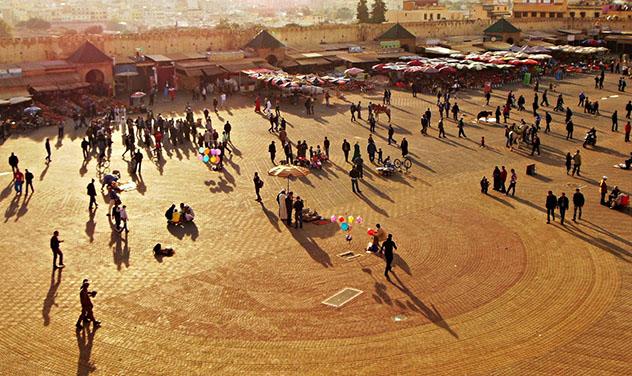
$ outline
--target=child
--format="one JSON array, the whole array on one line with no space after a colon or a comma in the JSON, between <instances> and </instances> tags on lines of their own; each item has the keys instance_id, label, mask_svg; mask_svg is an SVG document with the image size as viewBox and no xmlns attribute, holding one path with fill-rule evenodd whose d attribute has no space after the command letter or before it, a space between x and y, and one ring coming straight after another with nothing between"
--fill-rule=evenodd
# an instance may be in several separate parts
<instances>
[{"instance_id":1,"label":"child","mask_svg":"<svg viewBox=\"0 0 632 376\"><path fill-rule=\"evenodd\" d=\"M481 138L480 145L480 147L483 148L485 147L485 139L483 135Z\"/></svg>"}]
</instances>

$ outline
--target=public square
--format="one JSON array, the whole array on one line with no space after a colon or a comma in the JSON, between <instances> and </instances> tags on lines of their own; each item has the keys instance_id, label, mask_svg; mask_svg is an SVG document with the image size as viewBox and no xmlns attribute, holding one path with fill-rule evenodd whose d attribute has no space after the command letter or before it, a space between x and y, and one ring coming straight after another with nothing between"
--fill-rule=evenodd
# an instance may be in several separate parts
<instances>
[{"instance_id":1,"label":"public square","mask_svg":"<svg viewBox=\"0 0 632 376\"><path fill-rule=\"evenodd\" d=\"M197 146L187 144L173 149L167 140L161 164L145 156L141 175L132 176L122 155L121 131L116 131L109 169L122 171L121 182L135 182L138 188L121 194L129 215L129 234L114 232L107 216L106 196L98 195L99 208L90 214L85 186L100 173L94 157L84 162L80 145L84 129L76 130L67 122L64 139L58 139L55 127L14 135L0 146L0 194L3 277L0 292L5 301L0 310L0 374L52 375L209 374L344 374L525 375L630 374L632 333L632 219L630 210L613 210L599 204L599 180L607 174L609 185L630 193L632 172L612 167L630 156L632 145L623 141L624 108L631 96L616 89L617 75L607 73L604 90L594 89L594 76L581 74L557 83L556 93L548 93L552 118L552 134L541 133L542 155L531 156L528 146L509 152L502 125L478 123L475 114L504 105L509 89L531 101L534 89L518 83L493 90L491 105L486 107L482 91L465 90L452 99L464 111L467 138L458 138L454 120L444 122L448 138L437 139L436 97L426 94L413 98L409 92L393 90L392 119L396 141L407 138L413 163L410 172L382 178L365 156L369 131L367 121L350 122L349 101L382 102L382 92L347 94L347 102L334 98L330 107L317 103L314 116L306 116L303 105L280 104L290 141L305 140L315 148L327 136L331 141L331 162L308 176L290 181L291 190L328 221L331 215L362 216L365 223L355 226L349 244L338 225L305 223L301 230L280 223L276 196L288 181L266 174L272 166L267 145L278 136L268 132L269 122L253 110L254 96L231 96L226 109L211 115L214 125L231 122L234 153L227 155L224 172L214 172L198 159ZM582 220L575 223L568 212L566 224L546 223L546 191L571 196L579 186L587 199ZM384 278L384 258L364 252L368 242L367 230L379 222L397 243L392 280ZM491 190L488 196L480 193L479 181L498 165L516 169L518 180L514 198ZM359 143L366 166L360 194L354 194L341 147L342 139ZM85 277L99 294L93 299L95 316L103 323L101 329L74 330L80 312L79 289ZM10 166L6 162L12 151L20 158L20 168L33 171L35 194L17 196L13 189ZM166 227L165 209L182 201L196 210L195 224L184 228ZM565 140L564 112L552 112L558 92L574 112L575 140ZM374 139L386 156L401 158L400 147L387 145L387 116L381 116ZM49 240L54 230L59 230L66 268L52 270ZM182 116L188 99L182 95L174 102L160 101L153 110L157 114ZM338 309L321 303L346 287L363 291ZM567 151L583 155L582 177L567 175L564 163ZM600 116L587 115L577 105L579 91L600 102ZM420 135L420 116L429 107L434 114L428 136ZM582 148L584 133L593 125L598 131L597 147ZM156 242L176 249L173 257L156 258L151 250ZM262 203L257 202L252 181L255 171L263 178ZM530 111L513 111L510 122L534 121ZM49 137L53 146L51 164L45 164L44 138ZM619 110L619 132L611 132L611 113ZM191 102L198 118L211 103ZM536 176L525 175L526 165L536 164ZM338 256L348 250L360 255L349 260ZM487 147L478 146L483 135Z\"/></svg>"}]
</instances>

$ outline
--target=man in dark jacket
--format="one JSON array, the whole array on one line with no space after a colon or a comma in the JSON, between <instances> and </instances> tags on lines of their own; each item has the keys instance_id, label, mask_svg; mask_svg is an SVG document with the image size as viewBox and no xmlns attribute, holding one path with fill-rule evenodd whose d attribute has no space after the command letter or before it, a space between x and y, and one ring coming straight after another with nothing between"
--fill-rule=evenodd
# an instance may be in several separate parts
<instances>
[{"instance_id":1,"label":"man in dark jacket","mask_svg":"<svg viewBox=\"0 0 632 376\"><path fill-rule=\"evenodd\" d=\"M91 297L96 297L96 291L88 291L89 283L88 279L84 279L80 291L80 299L82 310L80 315L77 321L76 326L78 330L82 329L82 322L92 321L95 329L96 328L100 327L101 323L94 318L93 311L93 305L91 301Z\"/></svg>"},{"instance_id":2,"label":"man in dark jacket","mask_svg":"<svg viewBox=\"0 0 632 376\"><path fill-rule=\"evenodd\" d=\"M287 221L288 226L291 226L292 222L292 217L293 203L294 199L293 196L293 192L289 192L285 200L286 200L287 220Z\"/></svg>"},{"instance_id":3,"label":"man in dark jacket","mask_svg":"<svg viewBox=\"0 0 632 376\"><path fill-rule=\"evenodd\" d=\"M90 197L89 210L92 210L93 203L95 206L95 208L98 208L98 205L96 201L97 192L94 184L95 180L93 178L90 183L87 186L87 195Z\"/></svg>"},{"instance_id":4,"label":"man in dark jacket","mask_svg":"<svg viewBox=\"0 0 632 376\"><path fill-rule=\"evenodd\" d=\"M550 223L551 218L554 222L555 218L554 212L558 202L557 197L554 195L552 191L548 191L548 195L547 196L545 205L547 212L547 224Z\"/></svg>"},{"instance_id":5,"label":"man in dark jacket","mask_svg":"<svg viewBox=\"0 0 632 376\"><path fill-rule=\"evenodd\" d=\"M140 149L138 149L134 154L133 156L134 160L134 168L133 172L135 173L142 174L141 169L142 165L143 155Z\"/></svg>"},{"instance_id":6,"label":"man in dark jacket","mask_svg":"<svg viewBox=\"0 0 632 376\"><path fill-rule=\"evenodd\" d=\"M585 202L585 199L579 188L577 188L576 191L573 196L574 211L573 216L573 221L576 222L577 214L579 211L579 217L578 215L579 220L581 220L582 212L582 208Z\"/></svg>"},{"instance_id":7,"label":"man in dark jacket","mask_svg":"<svg viewBox=\"0 0 632 376\"><path fill-rule=\"evenodd\" d=\"M12 167L12 172L15 173L17 169L18 171L18 166L19 160L17 156L12 152L8 160L9 165Z\"/></svg>"},{"instance_id":8,"label":"man in dark jacket","mask_svg":"<svg viewBox=\"0 0 632 376\"><path fill-rule=\"evenodd\" d=\"M563 226L564 225L565 213L566 211L569 207L569 201L564 192L563 192L559 198L558 199L558 206L560 213L560 222Z\"/></svg>"},{"instance_id":9,"label":"man in dark jacket","mask_svg":"<svg viewBox=\"0 0 632 376\"><path fill-rule=\"evenodd\" d=\"M260 178L257 172L255 172L253 180L254 185L256 194L256 201L260 202L262 199L260 195L260 190L263 186L263 182Z\"/></svg>"},{"instance_id":10,"label":"man in dark jacket","mask_svg":"<svg viewBox=\"0 0 632 376\"><path fill-rule=\"evenodd\" d=\"M25 180L26 190L25 194L28 195L29 191L29 187L31 188L31 192L34 193L33 180L34 176L27 168L25 171Z\"/></svg>"},{"instance_id":11,"label":"man in dark jacket","mask_svg":"<svg viewBox=\"0 0 632 376\"><path fill-rule=\"evenodd\" d=\"M271 160L273 164L276 164L275 161L276 148L275 143L276 142L272 141L268 148L268 151L270 155Z\"/></svg>"},{"instance_id":12,"label":"man in dark jacket","mask_svg":"<svg viewBox=\"0 0 632 376\"><path fill-rule=\"evenodd\" d=\"M342 145L342 150L344 154L346 163L349 163L348 159L351 148L350 143L345 139L344 138Z\"/></svg>"},{"instance_id":13,"label":"man in dark jacket","mask_svg":"<svg viewBox=\"0 0 632 376\"><path fill-rule=\"evenodd\" d=\"M293 207L295 214L295 228L302 228L303 224L303 219L302 219L304 203L300 196L297 196L297 197L293 205Z\"/></svg>"},{"instance_id":14,"label":"man in dark jacket","mask_svg":"<svg viewBox=\"0 0 632 376\"><path fill-rule=\"evenodd\" d=\"M354 166L349 173L349 175L351 178L352 185L352 189L353 193L361 193L358 183L359 174L358 170L356 166Z\"/></svg>"},{"instance_id":15,"label":"man in dark jacket","mask_svg":"<svg viewBox=\"0 0 632 376\"><path fill-rule=\"evenodd\" d=\"M386 278L390 280L390 278L387 272L392 271L391 266L394 257L393 252L394 249L397 249L396 243L392 239L392 234L388 234L387 240L382 243L381 249L385 257L386 265L384 274Z\"/></svg>"}]
</instances>

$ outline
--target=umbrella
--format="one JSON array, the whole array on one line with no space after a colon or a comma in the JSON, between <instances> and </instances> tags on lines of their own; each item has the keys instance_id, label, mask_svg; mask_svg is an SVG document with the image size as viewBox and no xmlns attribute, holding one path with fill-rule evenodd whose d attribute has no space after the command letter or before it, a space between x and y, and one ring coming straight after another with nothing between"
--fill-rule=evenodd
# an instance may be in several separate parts
<instances>
[{"instance_id":1,"label":"umbrella","mask_svg":"<svg viewBox=\"0 0 632 376\"><path fill-rule=\"evenodd\" d=\"M24 108L24 112L31 114L37 113L37 112L41 111L41 108L34 106L32 106L25 109Z\"/></svg>"},{"instance_id":2,"label":"umbrella","mask_svg":"<svg viewBox=\"0 0 632 376\"><path fill-rule=\"evenodd\" d=\"M28 97L14 97L9 100L10 104L15 105L13 104L18 104L26 102L33 100L32 99Z\"/></svg>"},{"instance_id":3,"label":"umbrella","mask_svg":"<svg viewBox=\"0 0 632 376\"><path fill-rule=\"evenodd\" d=\"M457 72L457 70L455 68L447 66L445 66L441 68L438 70L442 73L444 73L453 74Z\"/></svg>"},{"instance_id":4,"label":"umbrella","mask_svg":"<svg viewBox=\"0 0 632 376\"><path fill-rule=\"evenodd\" d=\"M139 92L136 92L132 94L131 93L131 98L137 99L140 98L144 97L146 94L143 92L137 91Z\"/></svg>"},{"instance_id":5,"label":"umbrella","mask_svg":"<svg viewBox=\"0 0 632 376\"><path fill-rule=\"evenodd\" d=\"M523 60L522 63L526 65L538 65L538 62L536 60L530 59L525 59L527 60Z\"/></svg>"},{"instance_id":6,"label":"umbrella","mask_svg":"<svg viewBox=\"0 0 632 376\"><path fill-rule=\"evenodd\" d=\"M288 191L289 189L289 177L303 177L308 175L312 172L308 169L303 167L292 165L280 165L275 167L274 167L267 172L271 176L286 178L288 179Z\"/></svg>"},{"instance_id":7,"label":"umbrella","mask_svg":"<svg viewBox=\"0 0 632 376\"><path fill-rule=\"evenodd\" d=\"M427 74L431 74L438 73L439 71L439 70L433 67L429 66L426 67L425 66L423 72Z\"/></svg>"}]
</instances>

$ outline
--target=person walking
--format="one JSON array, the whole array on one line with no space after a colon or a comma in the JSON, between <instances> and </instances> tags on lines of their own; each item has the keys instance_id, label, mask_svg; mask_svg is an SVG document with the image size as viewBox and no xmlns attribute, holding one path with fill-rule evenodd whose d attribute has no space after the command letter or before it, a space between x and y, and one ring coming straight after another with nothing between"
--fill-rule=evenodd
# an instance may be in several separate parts
<instances>
[{"instance_id":1,"label":"person walking","mask_svg":"<svg viewBox=\"0 0 632 376\"><path fill-rule=\"evenodd\" d=\"M26 186L25 191L26 189L25 195L28 195L29 191L29 186L31 189L31 193L34 193L33 181L34 175L27 169L25 169L25 176L24 174Z\"/></svg>"},{"instance_id":2,"label":"person walking","mask_svg":"<svg viewBox=\"0 0 632 376\"><path fill-rule=\"evenodd\" d=\"M567 175L569 175L571 171L572 164L573 158L570 153L569 151L566 155L565 160L566 171Z\"/></svg>"},{"instance_id":3,"label":"person walking","mask_svg":"<svg viewBox=\"0 0 632 376\"><path fill-rule=\"evenodd\" d=\"M467 137L464 132L464 121L462 117L461 117L458 122L458 126L457 124L458 130L458 135L459 139L461 137L467 138ZM456 122L456 119L455 120Z\"/></svg>"},{"instance_id":4,"label":"person walking","mask_svg":"<svg viewBox=\"0 0 632 376\"><path fill-rule=\"evenodd\" d=\"M258 174L258 172L255 172L253 180L254 185L256 194L256 201L261 202L262 200L261 196L260 195L260 191L264 184L262 180L260 178Z\"/></svg>"},{"instance_id":5,"label":"person walking","mask_svg":"<svg viewBox=\"0 0 632 376\"><path fill-rule=\"evenodd\" d=\"M547 213L547 224L549 224L551 220L555 221L555 209L558 203L557 197L554 195L552 191L548 191L548 195L547 196L545 205Z\"/></svg>"},{"instance_id":6,"label":"person walking","mask_svg":"<svg viewBox=\"0 0 632 376\"><path fill-rule=\"evenodd\" d=\"M89 284L89 280L84 278L80 291L81 313L76 323L77 330L81 330L83 328L82 324L86 324L91 320L95 329L101 327L101 322L96 320L93 313L93 304L91 298L96 296L97 292L88 290Z\"/></svg>"},{"instance_id":7,"label":"person walking","mask_svg":"<svg viewBox=\"0 0 632 376\"><path fill-rule=\"evenodd\" d=\"M390 279L388 272L392 272L392 264L394 256L393 251L398 248L396 244L392 238L392 234L388 234L387 240L382 243L381 250L384 255L386 263L384 275L389 281Z\"/></svg>"},{"instance_id":8,"label":"person walking","mask_svg":"<svg viewBox=\"0 0 632 376\"><path fill-rule=\"evenodd\" d=\"M342 150L345 158L345 162L348 163L349 163L349 155L351 148L351 146L349 142L345 139L344 138L342 145Z\"/></svg>"},{"instance_id":9,"label":"person walking","mask_svg":"<svg viewBox=\"0 0 632 376\"><path fill-rule=\"evenodd\" d=\"M112 206L111 217L109 218L114 218L115 224L115 229L116 231L120 231L121 218L121 214L119 204L115 203L113 207Z\"/></svg>"},{"instance_id":10,"label":"person walking","mask_svg":"<svg viewBox=\"0 0 632 376\"><path fill-rule=\"evenodd\" d=\"M45 148L47 155L45 159L46 162L49 163L51 162L51 150L49 138L46 138L45 143Z\"/></svg>"},{"instance_id":11,"label":"person walking","mask_svg":"<svg viewBox=\"0 0 632 376\"><path fill-rule=\"evenodd\" d=\"M574 125L572 121L573 120L568 120L566 124L566 128L567 132L566 139L571 139L572 141L573 137Z\"/></svg>"},{"instance_id":12,"label":"person walking","mask_svg":"<svg viewBox=\"0 0 632 376\"><path fill-rule=\"evenodd\" d=\"M329 160L330 152L329 154L330 144L330 140L329 140L326 135L323 141L323 144L325 152L326 155Z\"/></svg>"},{"instance_id":13,"label":"person walking","mask_svg":"<svg viewBox=\"0 0 632 376\"><path fill-rule=\"evenodd\" d=\"M361 193L360 189L358 184L359 174L358 168L355 166L350 170L349 175L351 179L353 193Z\"/></svg>"},{"instance_id":14,"label":"person walking","mask_svg":"<svg viewBox=\"0 0 632 376\"><path fill-rule=\"evenodd\" d=\"M532 144L532 150L531 155L535 155L534 154L536 151L538 155L542 155L540 153L540 139L538 135L536 134L533 139Z\"/></svg>"},{"instance_id":15,"label":"person walking","mask_svg":"<svg viewBox=\"0 0 632 376\"><path fill-rule=\"evenodd\" d=\"M612 126L611 130L614 132L618 132L618 112L619 111L615 110L612 115L611 120L612 118Z\"/></svg>"},{"instance_id":16,"label":"person walking","mask_svg":"<svg viewBox=\"0 0 632 376\"><path fill-rule=\"evenodd\" d=\"M14 189L17 195L21 195L22 193L22 187L24 183L25 178L23 173L18 169L14 172L13 176L14 182Z\"/></svg>"},{"instance_id":17,"label":"person walking","mask_svg":"<svg viewBox=\"0 0 632 376\"><path fill-rule=\"evenodd\" d=\"M124 231L123 230L123 228L127 234L129 231L127 224L128 220L128 216L125 205L123 205L119 210L120 221L122 222L123 226L119 231L120 232Z\"/></svg>"},{"instance_id":18,"label":"person walking","mask_svg":"<svg viewBox=\"0 0 632 376\"><path fill-rule=\"evenodd\" d=\"M599 184L600 197L600 201L601 205L607 205L606 199L607 191L608 193L607 186L607 177L603 176Z\"/></svg>"},{"instance_id":19,"label":"person walking","mask_svg":"<svg viewBox=\"0 0 632 376\"><path fill-rule=\"evenodd\" d=\"M91 179L91 182L87 185L86 190L87 188L87 194L90 198L89 209L91 212L93 204L95 205L95 208L98 208L98 205L96 201L97 192L96 191L95 184L94 186L95 179Z\"/></svg>"},{"instance_id":20,"label":"person walking","mask_svg":"<svg viewBox=\"0 0 632 376\"><path fill-rule=\"evenodd\" d=\"M81 146L84 160L89 158L89 151L88 149L90 144L88 140L86 138L83 138L82 142L81 140Z\"/></svg>"},{"instance_id":21,"label":"person walking","mask_svg":"<svg viewBox=\"0 0 632 376\"><path fill-rule=\"evenodd\" d=\"M59 239L59 231L55 230L50 240L50 247L53 254L53 269L60 268L64 268L63 258L63 254L60 248L60 243L65 242ZM57 264L57 259L59 256L59 264Z\"/></svg>"},{"instance_id":22,"label":"person walking","mask_svg":"<svg viewBox=\"0 0 632 376\"><path fill-rule=\"evenodd\" d=\"M546 111L545 114L545 120L546 126L544 131L545 133L549 133L551 130L550 126L552 119L552 117L548 111Z\"/></svg>"},{"instance_id":23,"label":"person walking","mask_svg":"<svg viewBox=\"0 0 632 376\"><path fill-rule=\"evenodd\" d=\"M268 147L268 151L270 155L270 159L273 164L276 165L275 160L276 148L275 141L272 141Z\"/></svg>"},{"instance_id":24,"label":"person walking","mask_svg":"<svg viewBox=\"0 0 632 376\"><path fill-rule=\"evenodd\" d=\"M443 123L443 119L440 119L438 123L438 138L447 138L445 132Z\"/></svg>"},{"instance_id":25,"label":"person walking","mask_svg":"<svg viewBox=\"0 0 632 376\"><path fill-rule=\"evenodd\" d=\"M560 217L560 224L564 226L565 215L566 211L569 207L569 201L564 192L563 192L559 198L558 197L558 202L557 204L559 209Z\"/></svg>"},{"instance_id":26,"label":"person walking","mask_svg":"<svg viewBox=\"0 0 632 376\"><path fill-rule=\"evenodd\" d=\"M58 138L60 139L64 137L64 122L62 121L61 120L58 124Z\"/></svg>"},{"instance_id":27,"label":"person walking","mask_svg":"<svg viewBox=\"0 0 632 376\"><path fill-rule=\"evenodd\" d=\"M8 159L8 162L9 164L12 168L12 172L15 173L18 168L19 160L17 156L12 152Z\"/></svg>"},{"instance_id":28,"label":"person walking","mask_svg":"<svg viewBox=\"0 0 632 376\"><path fill-rule=\"evenodd\" d=\"M509 196L510 191L513 192L511 193L512 197L515 195L515 189L517 181L517 175L514 169L511 169L510 183L506 193L506 196Z\"/></svg>"},{"instance_id":29,"label":"person walking","mask_svg":"<svg viewBox=\"0 0 632 376\"><path fill-rule=\"evenodd\" d=\"M580 152L578 149L575 154L573 156L573 162L574 162L571 176L575 176L576 173L578 175L576 176L581 176L580 173L581 166L582 162Z\"/></svg>"},{"instance_id":30,"label":"person walking","mask_svg":"<svg viewBox=\"0 0 632 376\"><path fill-rule=\"evenodd\" d=\"M394 129L391 124L389 124L388 129L388 140L387 138L388 145L390 145L395 142L393 138L394 133Z\"/></svg>"},{"instance_id":31,"label":"person walking","mask_svg":"<svg viewBox=\"0 0 632 376\"><path fill-rule=\"evenodd\" d=\"M573 203L574 207L573 218L573 222L576 222L577 217L580 221L581 219L582 213L582 209L585 203L585 199L583 194L581 193L580 188L577 188L573 196Z\"/></svg>"},{"instance_id":32,"label":"person walking","mask_svg":"<svg viewBox=\"0 0 632 376\"><path fill-rule=\"evenodd\" d=\"M142 170L142 165L143 155L140 149L137 149L135 153L133 158L134 160L134 167L133 171L135 175L136 174L142 175L141 168Z\"/></svg>"},{"instance_id":33,"label":"person walking","mask_svg":"<svg viewBox=\"0 0 632 376\"><path fill-rule=\"evenodd\" d=\"M295 201L294 202L293 207L295 215L295 227L297 230L300 226L301 230L303 227L303 213L304 203L300 196L297 196Z\"/></svg>"}]
</instances>

